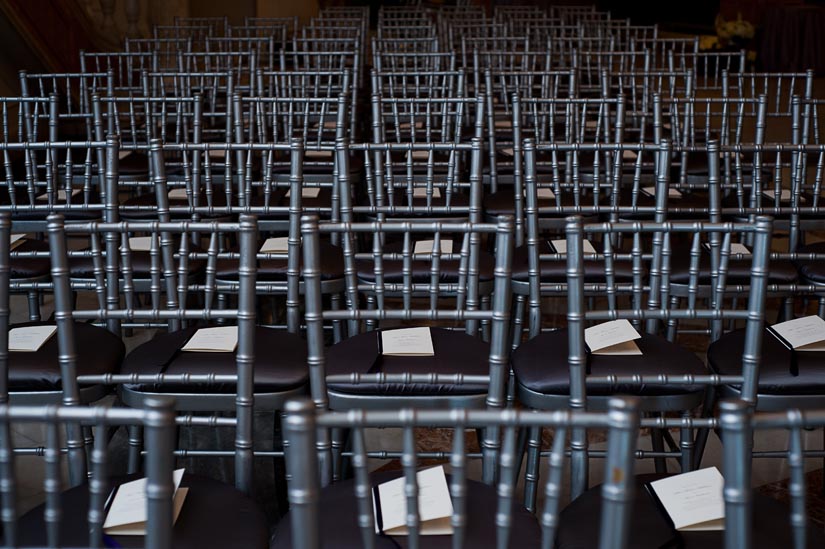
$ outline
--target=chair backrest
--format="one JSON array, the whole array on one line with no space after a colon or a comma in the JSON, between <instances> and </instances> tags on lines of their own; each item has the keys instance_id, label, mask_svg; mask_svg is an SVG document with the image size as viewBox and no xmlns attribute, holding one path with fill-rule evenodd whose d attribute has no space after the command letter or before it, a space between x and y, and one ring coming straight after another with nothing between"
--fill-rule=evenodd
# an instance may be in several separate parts
<instances>
[{"instance_id":1,"label":"chair backrest","mask_svg":"<svg viewBox=\"0 0 825 549\"><path fill-rule=\"evenodd\" d=\"M156 53L158 61L158 70L174 70L178 65L178 52L189 52L193 50L193 46L191 38L127 38L125 42L125 53Z\"/></svg>"},{"instance_id":2,"label":"chair backrest","mask_svg":"<svg viewBox=\"0 0 825 549\"><path fill-rule=\"evenodd\" d=\"M411 72L420 70L425 71L451 71L456 69L456 56L454 52L424 52L386 51L381 48L381 44L375 44L372 50L374 68L379 71L398 72L404 71Z\"/></svg>"},{"instance_id":3,"label":"chair backrest","mask_svg":"<svg viewBox=\"0 0 825 549\"><path fill-rule=\"evenodd\" d=\"M547 497L540 519L542 547L553 547L558 526L562 472L565 461L565 433L577 428L601 428L607 430L607 460L602 488L603 501L599 523L599 549L622 549L627 544L631 503L633 499L633 454L639 418L638 403L630 398L616 398L611 403L608 413L572 414L568 412L500 411L463 410L459 411L412 410L365 411L342 413L316 411L310 401L290 401L283 421L284 431L290 440L286 457L289 480L291 546L301 549L318 549L326 537L320 511L322 479L318 475L317 430L339 428L352 429L354 445L354 500L361 543L365 547L374 547L377 541L371 484L367 468L366 429L376 427L395 427L403 430L403 473L410 546L421 544L417 473L420 466L416 456L414 428L419 427L439 427L455 429L450 454L451 474L448 480L453 510L451 518L453 547L465 547L467 543L468 510L472 505L468 499L467 462L464 432L467 428L503 431L503 448L501 454L495 517L481 517L481 521L495 521L495 540L487 540L500 549L510 547L514 524L513 518L515 482L519 451L516 442L518 429L549 427L554 429L554 442L549 458L550 469L545 486Z\"/></svg>"},{"instance_id":4,"label":"chair backrest","mask_svg":"<svg viewBox=\"0 0 825 549\"><path fill-rule=\"evenodd\" d=\"M141 75L142 71L158 71L160 68L158 52L153 50L133 52L88 52L81 50L80 55L80 68L82 73L111 73L113 78L112 89L116 94L141 93L142 87Z\"/></svg>"},{"instance_id":5,"label":"chair backrest","mask_svg":"<svg viewBox=\"0 0 825 549\"><path fill-rule=\"evenodd\" d=\"M233 121L233 98L235 94L235 79L232 71L215 71L193 72L179 70L145 73L144 96L155 97L171 97L182 98L200 95L203 103L203 140L211 142L232 142L235 123Z\"/></svg>"},{"instance_id":6,"label":"chair backrest","mask_svg":"<svg viewBox=\"0 0 825 549\"><path fill-rule=\"evenodd\" d=\"M3 166L0 170L2 183L3 204L0 210L13 212L16 230L43 232L45 225L45 217L50 213L59 211L69 216L93 218L102 214L106 197L103 188L111 158L106 149L117 151L117 140L108 143L104 141L0 143L4 158ZM22 169L9 158L18 152L23 155L24 162Z\"/></svg>"},{"instance_id":7,"label":"chair backrest","mask_svg":"<svg viewBox=\"0 0 825 549\"><path fill-rule=\"evenodd\" d=\"M58 141L57 129L58 129L57 121L59 109L59 98L54 94L49 97L0 97L0 116L2 120L2 135L0 135L0 142L6 143L11 142ZM4 162L8 164L11 160L6 152Z\"/></svg>"},{"instance_id":8,"label":"chair backrest","mask_svg":"<svg viewBox=\"0 0 825 549\"><path fill-rule=\"evenodd\" d=\"M699 53L699 41L698 37L683 38L659 37L654 38L636 37L630 40L629 49L636 51L650 50L650 70L667 70L671 52L682 54L695 53Z\"/></svg>"},{"instance_id":9,"label":"chair backrest","mask_svg":"<svg viewBox=\"0 0 825 549\"><path fill-rule=\"evenodd\" d=\"M376 94L372 94L372 138L375 143L387 142L408 143L456 143L467 142L474 138L483 138L485 126L484 108L486 101L483 93L473 97L386 97Z\"/></svg>"},{"instance_id":10,"label":"chair backrest","mask_svg":"<svg viewBox=\"0 0 825 549\"><path fill-rule=\"evenodd\" d=\"M372 93L388 98L445 98L466 97L465 71L416 71L382 72L371 70Z\"/></svg>"},{"instance_id":11,"label":"chair backrest","mask_svg":"<svg viewBox=\"0 0 825 549\"><path fill-rule=\"evenodd\" d=\"M191 17L174 16L173 21L173 26L182 27L188 27L197 26L206 27L210 28L209 37L222 37L228 35L229 23L228 18L225 16Z\"/></svg>"},{"instance_id":12,"label":"chair backrest","mask_svg":"<svg viewBox=\"0 0 825 549\"><path fill-rule=\"evenodd\" d=\"M340 200L341 221L351 221L364 215L382 220L388 217L404 218L433 217L481 221L482 209L482 141L474 138L471 143L376 143L350 144L345 140L339 140L336 149L338 192ZM362 155L366 173L366 200L363 205L352 203L357 187L349 171L350 156Z\"/></svg>"},{"instance_id":13,"label":"chair backrest","mask_svg":"<svg viewBox=\"0 0 825 549\"><path fill-rule=\"evenodd\" d=\"M774 433L779 430L787 431L787 445L784 450L774 450L772 457L786 457L789 476L789 489L790 503L788 511L792 544L795 549L809 548L808 527L810 522L806 502L808 487L805 470L807 449L805 443L809 431L825 427L825 409L789 409L783 412L767 413L754 413L752 404L741 400L726 400L719 403L719 425L725 441L723 449L723 464L725 511L725 549L750 549L755 545L754 489L752 477L753 459L757 457L753 449L754 433L770 430Z\"/></svg>"},{"instance_id":14,"label":"chair backrest","mask_svg":"<svg viewBox=\"0 0 825 549\"><path fill-rule=\"evenodd\" d=\"M234 52L234 57L238 57L238 54L242 52L255 52L255 65L248 63L246 65L267 70L272 70L276 68L277 60L276 54L284 45L276 41L274 37L270 36L249 36L245 37L237 36L234 37L208 38L206 45L206 51L218 53L230 53Z\"/></svg>"},{"instance_id":15,"label":"chair backrest","mask_svg":"<svg viewBox=\"0 0 825 549\"><path fill-rule=\"evenodd\" d=\"M189 25L185 26L169 25L155 25L153 28L153 38L156 40L163 40L168 39L179 40L184 39L190 41L192 49L191 51L203 51L205 47L206 39L210 37L215 36L214 29L211 25L206 24L202 25Z\"/></svg>"},{"instance_id":16,"label":"chair backrest","mask_svg":"<svg viewBox=\"0 0 825 549\"><path fill-rule=\"evenodd\" d=\"M106 506L111 488L111 472L108 467L110 453L107 447L108 437L100 435L95 438L94 447L89 454L90 477L84 480L84 486L74 488L88 493L88 512L84 515L81 511L65 508L70 500L61 496L61 457L64 453L61 430L77 424L101 433L116 426L143 426L147 444L146 461L146 486L143 494L146 499L146 546L161 549L173 547L173 484L175 421L171 399L151 398L143 409L106 408L87 408L76 406L28 406L0 405L0 453L3 465L0 471L4 547L42 546L105 547L103 525L107 514ZM46 436L42 449L44 474L41 488L45 496L41 529L33 533L31 526L25 530L19 525L20 509L18 498L22 492L31 491L32 474L29 468L22 467L12 445L12 431L23 426L43 426ZM69 518L82 521L83 527L76 524L67 526ZM4 330L0 338L7 337ZM0 347L6 349L4 341Z\"/></svg>"},{"instance_id":17,"label":"chair backrest","mask_svg":"<svg viewBox=\"0 0 825 549\"><path fill-rule=\"evenodd\" d=\"M669 52L668 65L669 70L692 70L696 76L696 90L710 91L723 89L722 74L724 70L729 73L748 72L746 49L736 52Z\"/></svg>"},{"instance_id":18,"label":"chair backrest","mask_svg":"<svg viewBox=\"0 0 825 549\"><path fill-rule=\"evenodd\" d=\"M109 95L114 93L113 72L97 73L30 73L20 70L19 77L22 96L48 98L53 95L57 95L59 103L57 137L64 140L93 139L91 98L94 93Z\"/></svg>"},{"instance_id":19,"label":"chair backrest","mask_svg":"<svg viewBox=\"0 0 825 549\"><path fill-rule=\"evenodd\" d=\"M298 16L286 17L247 17L244 18L244 28L260 27L277 31L281 28L286 28L286 39L290 40L297 35L298 23Z\"/></svg>"}]
</instances>

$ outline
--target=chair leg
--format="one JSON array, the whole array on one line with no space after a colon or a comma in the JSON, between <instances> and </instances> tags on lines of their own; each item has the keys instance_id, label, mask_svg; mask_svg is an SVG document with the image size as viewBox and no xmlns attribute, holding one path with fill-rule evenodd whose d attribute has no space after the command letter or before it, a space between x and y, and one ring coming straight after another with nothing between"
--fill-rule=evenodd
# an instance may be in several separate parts
<instances>
[{"instance_id":1,"label":"chair leg","mask_svg":"<svg viewBox=\"0 0 825 549\"><path fill-rule=\"evenodd\" d=\"M662 429L650 429L652 451L657 453L664 452L664 438ZM655 471L658 474L663 474L667 473L667 467L665 459L661 457L654 457Z\"/></svg>"},{"instance_id":2,"label":"chair leg","mask_svg":"<svg viewBox=\"0 0 825 549\"><path fill-rule=\"evenodd\" d=\"M521 342L523 334L523 318L524 316L526 296L522 295L515 295L515 304L512 322L512 342L511 347L514 352L517 349Z\"/></svg>"},{"instance_id":3,"label":"chair leg","mask_svg":"<svg viewBox=\"0 0 825 549\"><path fill-rule=\"evenodd\" d=\"M343 340L342 321L333 321L333 340L335 344ZM330 296L331 310L335 311L340 309L340 304L341 298L340 294L336 293Z\"/></svg>"},{"instance_id":4,"label":"chair leg","mask_svg":"<svg viewBox=\"0 0 825 549\"><path fill-rule=\"evenodd\" d=\"M128 458L128 473L133 474L140 471L141 467L142 434L142 429L138 426L130 425L128 428L128 443L129 447Z\"/></svg>"},{"instance_id":5,"label":"chair leg","mask_svg":"<svg viewBox=\"0 0 825 549\"><path fill-rule=\"evenodd\" d=\"M675 342L678 334L678 325L677 321L670 319L672 320L668 320L667 327L666 337L669 342ZM676 296L671 296L671 310L677 309L679 305L680 298Z\"/></svg>"},{"instance_id":6,"label":"chair leg","mask_svg":"<svg viewBox=\"0 0 825 549\"><path fill-rule=\"evenodd\" d=\"M490 341L490 332L491 328L489 320L481 320L481 331L482 339L485 343ZM481 297L480 301L480 305L481 309L486 311L490 309L490 295L486 295Z\"/></svg>"},{"instance_id":7,"label":"chair leg","mask_svg":"<svg viewBox=\"0 0 825 549\"><path fill-rule=\"evenodd\" d=\"M687 472L692 470L694 457L693 458L694 449L693 430L682 426L680 429L680 440L679 445L681 452L681 472ZM688 411L682 411L682 419L690 419L693 415Z\"/></svg>"},{"instance_id":8,"label":"chair leg","mask_svg":"<svg viewBox=\"0 0 825 549\"><path fill-rule=\"evenodd\" d=\"M701 468L701 463L709 434L709 429L703 428L697 430L695 438L693 460L694 460L693 467L694 470ZM716 388L711 386L706 390L702 409L701 418L712 417L717 399Z\"/></svg>"},{"instance_id":9,"label":"chair leg","mask_svg":"<svg viewBox=\"0 0 825 549\"><path fill-rule=\"evenodd\" d=\"M342 455L347 436L347 432L343 429L336 428L331 430L332 467L333 466L332 474L333 478L333 482L339 482L343 477L343 457Z\"/></svg>"},{"instance_id":10,"label":"chair leg","mask_svg":"<svg viewBox=\"0 0 825 549\"><path fill-rule=\"evenodd\" d=\"M38 322L41 320L40 301L40 293L36 291L29 291L27 294L28 299L29 317L29 321L34 322Z\"/></svg>"}]
</instances>

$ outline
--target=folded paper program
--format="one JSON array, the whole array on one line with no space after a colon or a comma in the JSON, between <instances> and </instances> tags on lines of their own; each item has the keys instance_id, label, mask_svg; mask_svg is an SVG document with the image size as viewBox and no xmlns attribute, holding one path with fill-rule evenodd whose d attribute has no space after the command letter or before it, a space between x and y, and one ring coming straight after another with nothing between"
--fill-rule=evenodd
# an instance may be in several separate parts
<instances>
[{"instance_id":1,"label":"folded paper program","mask_svg":"<svg viewBox=\"0 0 825 549\"><path fill-rule=\"evenodd\" d=\"M453 533L451 522L453 508L443 465L420 471L415 475L418 488L418 507L420 535L449 535ZM391 535L409 535L406 525L407 509L406 505L405 480L403 477L373 487L373 502L375 514L375 532Z\"/></svg>"}]
</instances>

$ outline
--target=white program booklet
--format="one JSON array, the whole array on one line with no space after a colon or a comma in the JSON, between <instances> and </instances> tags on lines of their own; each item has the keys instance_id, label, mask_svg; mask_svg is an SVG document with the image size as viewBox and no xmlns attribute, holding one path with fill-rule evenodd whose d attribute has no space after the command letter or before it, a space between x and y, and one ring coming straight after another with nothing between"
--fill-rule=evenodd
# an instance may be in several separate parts
<instances>
[{"instance_id":1,"label":"white program booklet","mask_svg":"<svg viewBox=\"0 0 825 549\"><path fill-rule=\"evenodd\" d=\"M238 338L238 330L237 326L224 326L198 329L195 333L186 343L181 349L181 351L196 352L233 352L237 346Z\"/></svg>"},{"instance_id":2,"label":"white program booklet","mask_svg":"<svg viewBox=\"0 0 825 549\"><path fill-rule=\"evenodd\" d=\"M816 315L812 315L772 325L768 327L768 331L779 338L783 343L791 346L794 350L801 351L825 351L825 320Z\"/></svg>"},{"instance_id":3,"label":"white program booklet","mask_svg":"<svg viewBox=\"0 0 825 549\"><path fill-rule=\"evenodd\" d=\"M429 327L416 327L391 330L381 331L381 350L383 355L392 356L434 356L434 350L431 333Z\"/></svg>"},{"instance_id":4,"label":"white program booklet","mask_svg":"<svg viewBox=\"0 0 825 549\"><path fill-rule=\"evenodd\" d=\"M413 190L413 198L426 198L427 194L427 187L415 187ZM432 187L432 198L441 198L441 190L437 187Z\"/></svg>"},{"instance_id":5,"label":"white program booklet","mask_svg":"<svg viewBox=\"0 0 825 549\"><path fill-rule=\"evenodd\" d=\"M513 125L512 120L498 120L494 121L494 127L497 129L509 129L513 127Z\"/></svg>"},{"instance_id":6,"label":"white program booklet","mask_svg":"<svg viewBox=\"0 0 825 549\"><path fill-rule=\"evenodd\" d=\"M147 504L146 491L147 479L143 478L120 485L117 489L103 525L104 533L112 535L141 536L146 535L147 515ZM188 488L181 488L180 485L185 469L180 469L173 472L174 493L173 498L173 522L177 520L185 498Z\"/></svg>"},{"instance_id":7,"label":"white program booklet","mask_svg":"<svg viewBox=\"0 0 825 549\"><path fill-rule=\"evenodd\" d=\"M638 154L635 151L631 150L623 150L622 153L622 158L625 160L635 160L638 158Z\"/></svg>"},{"instance_id":8,"label":"white program booklet","mask_svg":"<svg viewBox=\"0 0 825 549\"><path fill-rule=\"evenodd\" d=\"M430 254L434 253L434 240L422 240L415 243L413 251L413 255L424 254ZM441 239L440 244L440 254L453 254L453 243L451 239Z\"/></svg>"},{"instance_id":9,"label":"white program booklet","mask_svg":"<svg viewBox=\"0 0 825 549\"><path fill-rule=\"evenodd\" d=\"M47 341L53 336L57 329L57 325L39 325L35 326L20 327L11 329L8 334L8 350L11 352L35 352Z\"/></svg>"},{"instance_id":10,"label":"white program booklet","mask_svg":"<svg viewBox=\"0 0 825 549\"><path fill-rule=\"evenodd\" d=\"M301 198L316 198L320 195L321 189L320 187L310 187L306 188L301 188ZM291 188L285 195L287 198L291 196Z\"/></svg>"},{"instance_id":11,"label":"white program booklet","mask_svg":"<svg viewBox=\"0 0 825 549\"><path fill-rule=\"evenodd\" d=\"M171 200L187 200L187 189L184 187L179 187L173 189L169 191L167 196Z\"/></svg>"},{"instance_id":12,"label":"white program booklet","mask_svg":"<svg viewBox=\"0 0 825 549\"><path fill-rule=\"evenodd\" d=\"M510 147L506 147L501 149L498 151L505 155L510 157L514 156L514 148Z\"/></svg>"},{"instance_id":13,"label":"white program booklet","mask_svg":"<svg viewBox=\"0 0 825 549\"><path fill-rule=\"evenodd\" d=\"M537 189L537 199L554 199L556 195L552 189L545 187Z\"/></svg>"},{"instance_id":14,"label":"white program booklet","mask_svg":"<svg viewBox=\"0 0 825 549\"><path fill-rule=\"evenodd\" d=\"M453 531L451 524L453 508L443 466L439 466L417 472L416 477L418 489L419 534L424 535L451 535ZM374 490L379 497L372 497L376 519L375 528L376 533L384 532L389 535L408 535L406 524L407 502L405 492L405 479L403 477L378 485Z\"/></svg>"},{"instance_id":15,"label":"white program booklet","mask_svg":"<svg viewBox=\"0 0 825 549\"><path fill-rule=\"evenodd\" d=\"M118 154L118 160L122 160L132 154L132 151L128 150L120 150Z\"/></svg>"},{"instance_id":16,"label":"white program booklet","mask_svg":"<svg viewBox=\"0 0 825 549\"><path fill-rule=\"evenodd\" d=\"M288 253L288 237L273 237L267 239L261 247L259 251L262 253Z\"/></svg>"},{"instance_id":17,"label":"white program booklet","mask_svg":"<svg viewBox=\"0 0 825 549\"><path fill-rule=\"evenodd\" d=\"M668 188L668 198L678 198L682 197L682 193L678 189L672 188ZM655 193L656 187L654 186L647 187L642 187L641 191L648 196L655 197Z\"/></svg>"},{"instance_id":18,"label":"white program booklet","mask_svg":"<svg viewBox=\"0 0 825 549\"><path fill-rule=\"evenodd\" d=\"M730 243L730 256L751 256L751 252L744 244L740 243ZM712 249L710 243L706 242L703 245L707 251L711 251Z\"/></svg>"},{"instance_id":19,"label":"white program booklet","mask_svg":"<svg viewBox=\"0 0 825 549\"><path fill-rule=\"evenodd\" d=\"M566 254L567 250L566 246L567 244L566 239L555 239L550 241L550 243L554 250L559 254ZM583 252L586 254L594 254L598 253L595 248L589 240L585 239L583 242Z\"/></svg>"},{"instance_id":20,"label":"white program booklet","mask_svg":"<svg viewBox=\"0 0 825 549\"><path fill-rule=\"evenodd\" d=\"M410 122L400 122L397 126L399 130L407 130L413 127ZM414 128L416 129L420 129L424 127L424 123L421 121L416 121L414 124Z\"/></svg>"},{"instance_id":21,"label":"white program booklet","mask_svg":"<svg viewBox=\"0 0 825 549\"><path fill-rule=\"evenodd\" d=\"M429 158L430 151L422 150L418 150L414 151L408 151L408 160L410 159L422 161L430 159Z\"/></svg>"},{"instance_id":22,"label":"white program booklet","mask_svg":"<svg viewBox=\"0 0 825 549\"><path fill-rule=\"evenodd\" d=\"M651 488L672 520L676 530L691 531L724 530L724 521L723 478L716 466L664 478L650 483Z\"/></svg>"},{"instance_id":23,"label":"white program booklet","mask_svg":"<svg viewBox=\"0 0 825 549\"><path fill-rule=\"evenodd\" d=\"M780 202L786 202L791 200L791 191L787 189L781 189L779 198ZM762 192L764 196L772 200L776 200L776 195L775 190L766 190Z\"/></svg>"},{"instance_id":24,"label":"white program booklet","mask_svg":"<svg viewBox=\"0 0 825 549\"><path fill-rule=\"evenodd\" d=\"M306 150L304 154L307 159L322 160L327 160L332 159L333 155L333 151L329 150Z\"/></svg>"},{"instance_id":25,"label":"white program booklet","mask_svg":"<svg viewBox=\"0 0 825 549\"><path fill-rule=\"evenodd\" d=\"M592 354L597 355L641 355L642 353L634 341L642 337L627 319L620 319L607 322L585 329L585 340Z\"/></svg>"},{"instance_id":26,"label":"white program booklet","mask_svg":"<svg viewBox=\"0 0 825 549\"><path fill-rule=\"evenodd\" d=\"M27 235L24 233L20 234L10 234L10 250L13 250L24 243L25 239Z\"/></svg>"},{"instance_id":27,"label":"white program booklet","mask_svg":"<svg viewBox=\"0 0 825 549\"><path fill-rule=\"evenodd\" d=\"M131 251L150 252L153 240L157 240L156 236L144 236L142 237L130 237L128 243L129 241L129 247Z\"/></svg>"},{"instance_id":28,"label":"white program booklet","mask_svg":"<svg viewBox=\"0 0 825 549\"><path fill-rule=\"evenodd\" d=\"M55 194L55 200L58 202L65 202L67 198L65 189L59 189ZM48 201L48 193L43 193L37 197L37 201ZM82 189L73 189L71 192L71 197L74 197L80 193Z\"/></svg>"}]
</instances>

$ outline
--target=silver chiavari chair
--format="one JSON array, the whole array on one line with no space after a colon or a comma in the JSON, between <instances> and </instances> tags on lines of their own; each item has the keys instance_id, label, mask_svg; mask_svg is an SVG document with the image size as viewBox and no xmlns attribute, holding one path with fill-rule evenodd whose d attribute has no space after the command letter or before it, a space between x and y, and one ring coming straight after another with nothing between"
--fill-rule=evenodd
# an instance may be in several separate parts
<instances>
[{"instance_id":1,"label":"silver chiavari chair","mask_svg":"<svg viewBox=\"0 0 825 549\"><path fill-rule=\"evenodd\" d=\"M755 403L764 325L768 262L772 227L770 218L760 217L755 223L651 222L583 224L580 218L568 219L566 249L568 308L566 329L540 334L520 346L511 356L519 401L532 408L547 409L570 407L574 410L600 408L614 393L633 394L642 397L642 409L660 421L659 413L677 413L686 421L707 395L705 414L712 413L712 392L704 389L730 383L741 387L743 398ZM717 334L724 321L736 319L747 325L733 347L741 368L724 376L708 370L694 352L664 338L662 328L675 319L711 321ZM682 234L690 238L691 269L688 284L695 289L699 283L699 260L706 246L711 250L714 295L704 304L693 294L686 304L675 307L670 304L672 240ZM620 318L630 321L642 336L634 342L642 354L634 356L606 356L589 351L585 338L586 327ZM728 270L732 239L744 232L753 237L752 270L747 302L741 309L726 299ZM679 445L669 440L672 451L665 451L664 440L671 434L662 432L665 423L651 425L652 454L638 454L658 459L657 472L663 472L662 457L679 457L683 472L693 468L704 447L700 440L694 449L694 434L689 420L680 425ZM541 444L540 431L533 430L528 441L528 486L524 493L530 509L534 508L535 489L532 478L537 471ZM574 499L587 487L587 458L573 459L571 492ZM619 261L632 263L632 282L619 284L614 270ZM586 261L602 265L603 276L587 278ZM573 431L572 445L588 445L583 431ZM594 239L596 253L584 251L585 234ZM623 287L631 293L626 297L620 296L618 290ZM586 299L595 292L597 299Z\"/></svg>"},{"instance_id":2,"label":"silver chiavari chair","mask_svg":"<svg viewBox=\"0 0 825 549\"><path fill-rule=\"evenodd\" d=\"M305 217L302 223L307 330L312 397L319 408L346 409L416 406L426 408L503 408L507 373L507 333L510 306L509 277L512 242L512 220L503 217L497 224L432 221L318 223L316 217ZM381 331L360 331L364 320L382 329L399 320L410 322L437 322L439 327L429 328L435 353L429 357L410 358L381 355ZM322 307L319 236L338 233L344 251L347 309L330 311ZM483 435L484 479L492 482L499 449L496 432L487 431ZM492 279L483 280L480 272L481 240L486 237L495 238L496 253ZM325 350L323 335L324 322L346 322L350 337ZM345 433L333 433L335 475L340 472L340 452ZM480 297L482 283L492 288L492 303L488 309L482 307ZM368 252L357 252L357 240L369 240ZM429 251L414 253L414 243L423 241ZM489 342L481 338L483 322L489 324ZM360 306L362 293L371 296L367 307ZM390 308L389 299L403 302Z\"/></svg>"},{"instance_id":3,"label":"silver chiavari chair","mask_svg":"<svg viewBox=\"0 0 825 549\"><path fill-rule=\"evenodd\" d=\"M605 92L602 86L602 77L605 70L609 73L649 70L650 64L650 54L649 50L637 51L630 50L622 51L618 50L604 51L572 50L568 66L574 67L577 71L578 77L579 93L580 97L602 97Z\"/></svg>"},{"instance_id":4,"label":"silver chiavari chair","mask_svg":"<svg viewBox=\"0 0 825 549\"><path fill-rule=\"evenodd\" d=\"M351 72L347 70L341 71L308 70L272 71L259 70L257 74L258 83L257 88L263 97L298 98L314 97L325 98L336 98L342 94L349 97L352 102L358 97L353 94L353 88L351 80Z\"/></svg>"},{"instance_id":5,"label":"silver chiavari chair","mask_svg":"<svg viewBox=\"0 0 825 549\"><path fill-rule=\"evenodd\" d=\"M209 27L211 29L209 33L209 37L220 37L227 36L229 27L229 22L226 16L191 17L174 16L172 26L182 27L201 26Z\"/></svg>"},{"instance_id":6,"label":"silver chiavari chair","mask_svg":"<svg viewBox=\"0 0 825 549\"><path fill-rule=\"evenodd\" d=\"M251 36L247 37L233 37L211 38L207 39L206 48L206 52L225 53L233 53L236 58L240 52L255 52L255 69L273 70L277 68L278 60L276 55L283 46L271 36Z\"/></svg>"},{"instance_id":7,"label":"silver chiavari chair","mask_svg":"<svg viewBox=\"0 0 825 549\"><path fill-rule=\"evenodd\" d=\"M141 407L146 400L161 395L174 396L176 410L190 413L179 418L180 426L219 426L233 429L234 443L232 450L176 450L177 457L233 457L235 487L248 494L254 486L252 464L256 449L253 438L253 408L277 412L286 400L305 393L307 348L303 339L293 334L270 330L256 325L255 288L256 279L257 223L254 216L241 216L238 222L137 222L64 224L60 216L51 216L49 225L53 275L58 292L56 296L56 316L83 322L101 323L118 336L123 329L146 330L155 337L135 347L125 358L119 374L78 375L78 384L101 383L118 386L120 400L129 407ZM180 350L198 329L220 322L229 329L235 323L237 347L233 352L190 352ZM217 263L221 260L234 261L238 265L237 306L230 309L218 303L217 296L224 288L216 282ZM69 261L90 256L95 266L94 282L69 278ZM143 442L139 429L129 431L129 468L131 473L138 469ZM72 306L68 294L70 290L94 289L97 299ZM88 250L75 251L66 249L67 237L91 242ZM239 252L223 252L222 240L229 234L237 237ZM190 263L201 262L204 276L196 279L189 277ZM200 412L234 414L226 418L191 416ZM133 235L147 235L149 251L144 251ZM67 349L66 360L73 362L77 356ZM261 519L253 514L247 518L255 524ZM191 243L196 234L203 247ZM162 185L159 184L158 195L162 204Z\"/></svg>"},{"instance_id":8,"label":"silver chiavari chair","mask_svg":"<svg viewBox=\"0 0 825 549\"><path fill-rule=\"evenodd\" d=\"M175 426L172 400L150 399L142 409L100 408L84 408L76 406L25 406L0 404L0 453L3 465L0 469L2 484L3 546L16 548L39 546L103 547L127 539L119 536L110 537L105 533L104 524L108 510L107 499L112 488L110 464L112 460L105 437L97 437L93 451L89 452L90 476L82 483L62 492L61 471L66 448L61 443L62 431L76 425L100 431L119 426L139 426L145 430L148 444L146 459L146 486L139 494L146 499L146 533L142 540L146 547L169 548L184 540L173 533L173 455ZM43 447L25 453L11 445L13 430L42 428L46 435ZM18 497L27 491L27 482L42 486L45 502L23 514ZM23 475L25 462L36 454L44 460L42 482ZM199 497L192 493L188 502Z\"/></svg>"},{"instance_id":9,"label":"silver chiavari chair","mask_svg":"<svg viewBox=\"0 0 825 549\"><path fill-rule=\"evenodd\" d=\"M600 514L591 515L591 523L598 521L598 548L625 548L629 535L630 511L634 487L632 483L634 432L638 424L637 402L629 397L611 401L608 414L588 413L460 410L456 411L405 409L355 411L345 414L315 410L309 401L289 402L284 428L290 439L287 455L287 465L290 475L289 494L292 505L287 523L279 528L274 539L274 547L318 548L329 542L333 534L338 541L366 547L383 547L405 541L412 547L444 543L457 547L554 547L563 515L559 515L562 471L565 460L565 434L576 429L607 429L607 466L600 490L605 502ZM443 456L450 461L450 473L447 479L453 511L450 517L452 535L420 538L422 526L418 500L421 487L415 475L421 466L416 453L414 428L433 426L453 428L452 449ZM537 425L551 427L555 432L550 474L544 488L547 498L541 515L535 518L514 502L515 474L518 460L517 431ZM354 480L323 486L327 480L318 476L318 431L331 429L352 429ZM463 430L468 428L502 431L503 446L499 463L500 474L497 482L486 485L467 478L468 456ZM376 483L403 476L406 497L408 538L392 537L375 531L376 512L370 497ZM404 445L402 456L403 472L391 474L369 473L368 467L370 454L365 435L367 428L393 427L402 429Z\"/></svg>"},{"instance_id":10,"label":"silver chiavari chair","mask_svg":"<svg viewBox=\"0 0 825 549\"><path fill-rule=\"evenodd\" d=\"M807 506L806 460L811 459L816 450L811 450L806 440L810 431L816 431L825 426L825 414L822 409L804 410L789 408L771 413L753 413L751 403L739 400L724 400L719 405L719 426L725 442L722 455L723 461L725 512L724 547L748 549L760 546L784 546L799 549L818 545L824 542L822 533L812 522ZM787 434L787 442L781 450L775 450L767 454L786 460L789 473L790 503L785 505L774 501L756 491L752 480L753 460L766 453L754 449L754 435L770 430L781 430Z\"/></svg>"}]
</instances>

